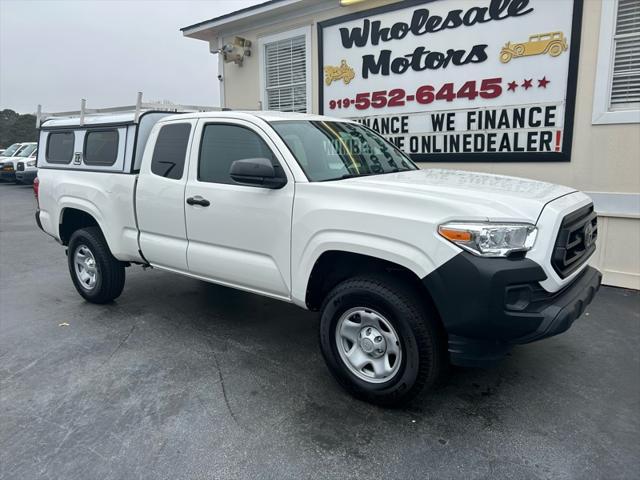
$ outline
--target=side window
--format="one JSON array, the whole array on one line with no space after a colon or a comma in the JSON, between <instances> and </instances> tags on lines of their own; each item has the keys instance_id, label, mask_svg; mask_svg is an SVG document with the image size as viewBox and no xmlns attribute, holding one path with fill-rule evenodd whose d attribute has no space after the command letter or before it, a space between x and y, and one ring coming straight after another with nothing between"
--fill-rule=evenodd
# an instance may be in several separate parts
<instances>
[{"instance_id":1,"label":"side window","mask_svg":"<svg viewBox=\"0 0 640 480\"><path fill-rule=\"evenodd\" d=\"M259 135L247 128L239 126L224 124L209 124L204 127L200 149L198 168L198 181L227 184L238 184L228 175L232 163L237 160L253 158L268 158L277 169L280 168L272 152Z\"/></svg>"},{"instance_id":2,"label":"side window","mask_svg":"<svg viewBox=\"0 0 640 480\"><path fill-rule=\"evenodd\" d=\"M84 155L84 163L88 165L109 166L113 165L117 159L118 149L119 134L117 130L92 131L88 130L85 136Z\"/></svg>"},{"instance_id":3,"label":"side window","mask_svg":"<svg viewBox=\"0 0 640 480\"><path fill-rule=\"evenodd\" d=\"M151 165L151 170L153 174L167 178L174 179L181 179L183 174L185 159L191 129L191 125L186 123L180 123L178 124L172 124L161 127L155 145Z\"/></svg>"},{"instance_id":4,"label":"side window","mask_svg":"<svg viewBox=\"0 0 640 480\"><path fill-rule=\"evenodd\" d=\"M73 156L75 137L74 132L50 132L47 137L47 141L45 153L46 160L48 163L69 164Z\"/></svg>"}]
</instances>

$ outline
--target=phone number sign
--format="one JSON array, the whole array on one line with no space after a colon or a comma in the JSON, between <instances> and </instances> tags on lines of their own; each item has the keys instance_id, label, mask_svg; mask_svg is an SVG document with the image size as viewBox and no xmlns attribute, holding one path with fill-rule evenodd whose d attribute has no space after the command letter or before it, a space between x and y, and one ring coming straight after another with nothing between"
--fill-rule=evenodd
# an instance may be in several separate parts
<instances>
[{"instance_id":1,"label":"phone number sign","mask_svg":"<svg viewBox=\"0 0 640 480\"><path fill-rule=\"evenodd\" d=\"M423 0L401 2L321 22L318 26L319 58L319 96L320 114L354 119L378 131L418 161L570 161L582 0Z\"/></svg>"}]
</instances>

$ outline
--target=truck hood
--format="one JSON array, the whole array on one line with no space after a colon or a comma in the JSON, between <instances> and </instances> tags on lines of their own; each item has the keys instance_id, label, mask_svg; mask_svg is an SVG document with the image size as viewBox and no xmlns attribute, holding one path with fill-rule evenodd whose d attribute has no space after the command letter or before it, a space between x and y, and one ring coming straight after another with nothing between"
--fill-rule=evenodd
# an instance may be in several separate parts
<instances>
[{"instance_id":1,"label":"truck hood","mask_svg":"<svg viewBox=\"0 0 640 480\"><path fill-rule=\"evenodd\" d=\"M21 161L29 157L5 157L0 160L0 163L7 163L11 162L15 168L15 165L16 167L18 161Z\"/></svg>"},{"instance_id":2,"label":"truck hood","mask_svg":"<svg viewBox=\"0 0 640 480\"><path fill-rule=\"evenodd\" d=\"M439 200L446 199L451 202L465 205L470 219L481 217L491 220L519 219L535 223L545 205L552 200L576 191L568 187L545 182L509 176L443 169L425 169L353 178L345 181L354 186L365 187L369 186L378 190L413 196L417 195Z\"/></svg>"}]
</instances>

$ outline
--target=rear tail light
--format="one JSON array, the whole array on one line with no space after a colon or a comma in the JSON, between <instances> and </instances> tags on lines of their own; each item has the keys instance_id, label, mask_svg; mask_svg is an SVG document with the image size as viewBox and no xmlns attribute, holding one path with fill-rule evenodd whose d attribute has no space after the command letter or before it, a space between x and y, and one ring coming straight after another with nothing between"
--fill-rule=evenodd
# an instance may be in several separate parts
<instances>
[{"instance_id":1,"label":"rear tail light","mask_svg":"<svg viewBox=\"0 0 640 480\"><path fill-rule=\"evenodd\" d=\"M38 204L38 208L39 206L39 185L40 181L39 181L38 177L36 177L33 182L33 187L34 195Z\"/></svg>"}]
</instances>

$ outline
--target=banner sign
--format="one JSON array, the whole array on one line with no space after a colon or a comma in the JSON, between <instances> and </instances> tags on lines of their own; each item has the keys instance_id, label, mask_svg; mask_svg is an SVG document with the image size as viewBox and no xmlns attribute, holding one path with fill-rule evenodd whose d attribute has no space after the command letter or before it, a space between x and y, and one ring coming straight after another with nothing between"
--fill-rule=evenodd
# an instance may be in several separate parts
<instances>
[{"instance_id":1,"label":"banner sign","mask_svg":"<svg viewBox=\"0 0 640 480\"><path fill-rule=\"evenodd\" d=\"M582 0L423 0L402 2L318 23L319 58L319 113L330 116L354 119L381 133L417 161L570 161Z\"/></svg>"}]
</instances>

